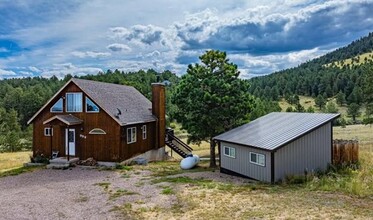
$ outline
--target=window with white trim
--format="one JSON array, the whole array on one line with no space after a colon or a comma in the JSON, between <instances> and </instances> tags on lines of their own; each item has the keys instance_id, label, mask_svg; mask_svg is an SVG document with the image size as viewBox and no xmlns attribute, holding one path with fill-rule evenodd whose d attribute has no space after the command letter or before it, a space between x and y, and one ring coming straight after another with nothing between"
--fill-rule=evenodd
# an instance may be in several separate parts
<instances>
[{"instance_id":1,"label":"window with white trim","mask_svg":"<svg viewBox=\"0 0 373 220\"><path fill-rule=\"evenodd\" d=\"M236 149L232 147L223 146L224 150L224 155L228 157L236 158Z\"/></svg>"},{"instance_id":2,"label":"window with white trim","mask_svg":"<svg viewBox=\"0 0 373 220\"><path fill-rule=\"evenodd\" d=\"M98 106L94 103L93 102L92 100L87 97L86 98L86 112L99 112L99 110Z\"/></svg>"},{"instance_id":3,"label":"window with white trim","mask_svg":"<svg viewBox=\"0 0 373 220\"><path fill-rule=\"evenodd\" d=\"M53 136L53 128L44 128L44 136Z\"/></svg>"},{"instance_id":4,"label":"window with white trim","mask_svg":"<svg viewBox=\"0 0 373 220\"><path fill-rule=\"evenodd\" d=\"M51 107L50 112L63 112L63 99L61 98Z\"/></svg>"},{"instance_id":5,"label":"window with white trim","mask_svg":"<svg viewBox=\"0 0 373 220\"><path fill-rule=\"evenodd\" d=\"M142 127L142 137L144 141L147 137L147 127L148 126L144 125Z\"/></svg>"},{"instance_id":6,"label":"window with white trim","mask_svg":"<svg viewBox=\"0 0 373 220\"><path fill-rule=\"evenodd\" d=\"M106 133L103 129L97 128L92 129L90 132L89 130L89 134L106 134Z\"/></svg>"},{"instance_id":7,"label":"window with white trim","mask_svg":"<svg viewBox=\"0 0 373 220\"><path fill-rule=\"evenodd\" d=\"M82 96L83 96L82 93L66 93L66 112L81 112L83 111Z\"/></svg>"},{"instance_id":8,"label":"window with white trim","mask_svg":"<svg viewBox=\"0 0 373 220\"><path fill-rule=\"evenodd\" d=\"M257 153L251 152L249 153L250 163L251 163L261 166L265 166L265 156L266 155Z\"/></svg>"},{"instance_id":9,"label":"window with white trim","mask_svg":"<svg viewBox=\"0 0 373 220\"><path fill-rule=\"evenodd\" d=\"M136 141L136 127L130 127L132 128L127 128L127 144L135 143Z\"/></svg>"}]
</instances>

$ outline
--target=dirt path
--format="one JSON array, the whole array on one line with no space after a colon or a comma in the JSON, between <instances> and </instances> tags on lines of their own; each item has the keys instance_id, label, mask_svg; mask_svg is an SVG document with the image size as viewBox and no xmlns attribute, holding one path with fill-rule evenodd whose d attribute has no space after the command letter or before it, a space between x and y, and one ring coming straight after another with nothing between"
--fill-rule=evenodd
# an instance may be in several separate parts
<instances>
[{"instance_id":1,"label":"dirt path","mask_svg":"<svg viewBox=\"0 0 373 220\"><path fill-rule=\"evenodd\" d=\"M100 191L96 183L110 180L116 177L116 173L104 171L100 172L96 170L84 170L79 168L75 168L70 170L49 170L45 169L16 176L8 177L0 179L0 219L116 219L115 213L109 211L111 207L107 203L107 194Z\"/></svg>"},{"instance_id":2,"label":"dirt path","mask_svg":"<svg viewBox=\"0 0 373 220\"><path fill-rule=\"evenodd\" d=\"M148 177L152 172L145 170L133 172L123 173L112 171L102 171L95 169L91 169L76 167L68 170L54 170L44 169L11 177L0 178L0 219L113 219L132 218L130 215L126 216L126 208L129 204L131 207L136 205L136 209L145 210L161 208L167 209L171 207L176 197L172 196L167 196L162 194L162 184L155 185L149 184L150 180Z\"/></svg>"}]
</instances>

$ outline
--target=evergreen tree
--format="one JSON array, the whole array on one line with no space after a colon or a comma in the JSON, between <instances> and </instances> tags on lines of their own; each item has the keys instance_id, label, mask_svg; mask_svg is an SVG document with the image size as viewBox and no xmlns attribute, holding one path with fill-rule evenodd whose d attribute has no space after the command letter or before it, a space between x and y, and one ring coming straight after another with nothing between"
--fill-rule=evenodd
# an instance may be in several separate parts
<instances>
[{"instance_id":1,"label":"evergreen tree","mask_svg":"<svg viewBox=\"0 0 373 220\"><path fill-rule=\"evenodd\" d=\"M337 106L334 101L331 101L327 103L325 110L326 113L338 113L338 110Z\"/></svg>"},{"instance_id":2,"label":"evergreen tree","mask_svg":"<svg viewBox=\"0 0 373 220\"><path fill-rule=\"evenodd\" d=\"M201 64L188 65L187 73L183 76L174 93L172 99L179 111L175 114L176 118L188 132L189 136L187 140L193 142L210 141L210 167L216 166L215 159L215 144L212 138L217 135L231 129L248 121L250 113L252 109L253 99L247 92L249 87L247 81L238 78L239 72L236 65L232 63L228 60L225 52L211 50L200 56Z\"/></svg>"},{"instance_id":3,"label":"evergreen tree","mask_svg":"<svg viewBox=\"0 0 373 220\"><path fill-rule=\"evenodd\" d=\"M306 111L306 112L310 113L314 113L315 111L315 109L311 106L309 106Z\"/></svg>"},{"instance_id":4,"label":"evergreen tree","mask_svg":"<svg viewBox=\"0 0 373 220\"><path fill-rule=\"evenodd\" d=\"M346 102L345 98L345 94L340 90L336 96L336 102L341 106Z\"/></svg>"},{"instance_id":5,"label":"evergreen tree","mask_svg":"<svg viewBox=\"0 0 373 220\"><path fill-rule=\"evenodd\" d=\"M360 114L360 105L359 105L355 103L350 103L352 104L348 105L347 113L353 118L353 122L356 123L356 116L357 118Z\"/></svg>"},{"instance_id":6,"label":"evergreen tree","mask_svg":"<svg viewBox=\"0 0 373 220\"><path fill-rule=\"evenodd\" d=\"M325 106L326 102L326 100L323 96L319 94L316 98L315 101L316 106L320 107L318 108L321 109Z\"/></svg>"}]
</instances>

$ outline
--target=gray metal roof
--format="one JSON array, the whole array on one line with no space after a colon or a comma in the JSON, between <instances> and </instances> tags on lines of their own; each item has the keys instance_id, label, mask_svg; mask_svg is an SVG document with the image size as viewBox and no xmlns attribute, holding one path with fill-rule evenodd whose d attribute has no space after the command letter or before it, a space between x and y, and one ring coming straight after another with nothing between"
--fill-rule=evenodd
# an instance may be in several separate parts
<instances>
[{"instance_id":1,"label":"gray metal roof","mask_svg":"<svg viewBox=\"0 0 373 220\"><path fill-rule=\"evenodd\" d=\"M148 99L132 86L128 86L87 80L73 78L72 81L80 88L96 103L111 116L121 125L132 124L143 122L156 121L155 116L153 116L151 111L152 103ZM118 112L117 108L121 111L121 115L118 117L114 117Z\"/></svg>"},{"instance_id":2,"label":"gray metal roof","mask_svg":"<svg viewBox=\"0 0 373 220\"><path fill-rule=\"evenodd\" d=\"M340 114L309 113L295 113L275 112L266 115L246 124L214 137L215 140L224 141L237 144L250 146L266 150L272 151L294 140L312 130L340 116Z\"/></svg>"}]
</instances>

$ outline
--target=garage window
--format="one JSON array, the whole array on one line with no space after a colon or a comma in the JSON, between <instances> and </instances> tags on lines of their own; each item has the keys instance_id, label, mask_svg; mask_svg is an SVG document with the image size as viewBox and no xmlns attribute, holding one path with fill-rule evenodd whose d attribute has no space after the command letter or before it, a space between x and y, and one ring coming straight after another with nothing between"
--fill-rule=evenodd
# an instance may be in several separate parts
<instances>
[{"instance_id":1,"label":"garage window","mask_svg":"<svg viewBox=\"0 0 373 220\"><path fill-rule=\"evenodd\" d=\"M231 147L224 146L224 155L228 157L235 158L236 158L235 154L236 156L235 148Z\"/></svg>"},{"instance_id":2,"label":"garage window","mask_svg":"<svg viewBox=\"0 0 373 220\"><path fill-rule=\"evenodd\" d=\"M250 158L250 163L251 163L261 166L265 166L265 155L263 154L256 153L252 152L251 151L249 156Z\"/></svg>"}]
</instances>

